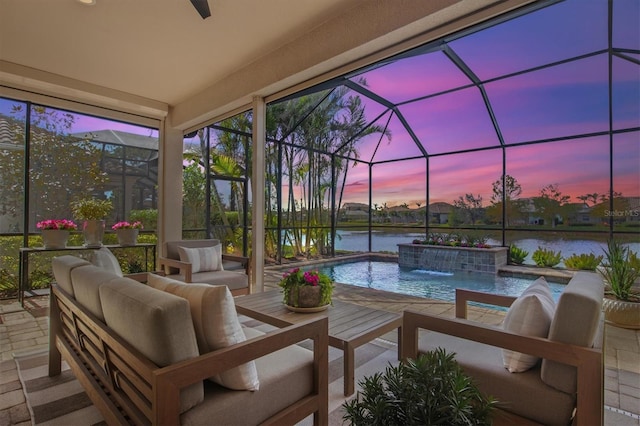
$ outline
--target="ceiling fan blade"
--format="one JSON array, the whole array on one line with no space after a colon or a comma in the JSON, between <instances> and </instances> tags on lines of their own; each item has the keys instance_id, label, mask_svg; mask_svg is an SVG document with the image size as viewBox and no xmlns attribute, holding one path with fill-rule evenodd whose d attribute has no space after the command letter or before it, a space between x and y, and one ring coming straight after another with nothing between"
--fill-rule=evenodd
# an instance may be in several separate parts
<instances>
[{"instance_id":1,"label":"ceiling fan blade","mask_svg":"<svg viewBox=\"0 0 640 426\"><path fill-rule=\"evenodd\" d=\"M208 0L190 0L193 5L198 12L204 20L205 19L211 16L211 14L210 9L208 4Z\"/></svg>"}]
</instances>

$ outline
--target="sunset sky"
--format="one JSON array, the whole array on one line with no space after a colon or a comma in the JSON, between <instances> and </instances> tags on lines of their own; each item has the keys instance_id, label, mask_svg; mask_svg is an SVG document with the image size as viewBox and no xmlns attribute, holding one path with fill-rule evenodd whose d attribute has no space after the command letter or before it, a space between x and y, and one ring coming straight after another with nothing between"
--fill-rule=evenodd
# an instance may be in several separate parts
<instances>
[{"instance_id":1,"label":"sunset sky","mask_svg":"<svg viewBox=\"0 0 640 426\"><path fill-rule=\"evenodd\" d=\"M589 193L605 194L609 191L610 147L608 135L588 135L609 130L609 60L607 52L607 0L568 0L463 37L446 40L446 45L481 81L506 147L506 173L516 178L522 187L522 197L536 197L544 186L554 184L575 203L576 197ZM355 84L364 79L368 89L395 105L401 117L381 104L361 96L368 120L388 129L392 140L377 134L367 136L358 143L359 159L377 164L373 166L373 204L392 206L406 203L413 208L425 204L427 189L426 158L406 160L423 154L403 123L403 118L429 156L429 202L452 202L466 193L482 196L485 206L489 204L493 182L501 177L503 160L499 139L479 89L441 50L431 49L429 53L422 51L360 73L350 78ZM612 57L612 124L614 130L627 130L613 137L613 189L625 196L640 196L640 18L640 0L614 0L613 48L621 48L625 57ZM348 172L343 202L369 203L369 165L361 163ZM73 133L108 128L157 137L157 131L78 115ZM565 137L572 139L517 146L508 146ZM452 152L483 148L493 149L447 155ZM0 112L5 113L8 102L0 101ZM555 66L521 72L550 64ZM579 57L576 61L556 62Z\"/></svg>"}]
</instances>

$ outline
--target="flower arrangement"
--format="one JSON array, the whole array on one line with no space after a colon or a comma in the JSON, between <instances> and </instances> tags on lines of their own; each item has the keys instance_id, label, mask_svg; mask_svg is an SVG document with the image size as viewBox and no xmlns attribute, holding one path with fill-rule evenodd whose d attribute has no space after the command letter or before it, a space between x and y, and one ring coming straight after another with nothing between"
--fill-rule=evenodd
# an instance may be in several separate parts
<instances>
[{"instance_id":1,"label":"flower arrangement","mask_svg":"<svg viewBox=\"0 0 640 426\"><path fill-rule=\"evenodd\" d=\"M143 229L143 225L140 221L136 221L131 223L126 221L122 221L113 225L112 228L113 230L124 229Z\"/></svg>"},{"instance_id":2,"label":"flower arrangement","mask_svg":"<svg viewBox=\"0 0 640 426\"><path fill-rule=\"evenodd\" d=\"M113 208L113 204L111 200L102 200L94 198L78 199L71 203L71 208L74 215L78 220L103 220L110 214Z\"/></svg>"},{"instance_id":3,"label":"flower arrangement","mask_svg":"<svg viewBox=\"0 0 640 426\"><path fill-rule=\"evenodd\" d=\"M47 230L73 230L77 229L77 225L73 221L65 219L50 219L48 220L44 220L37 223L36 225L38 229Z\"/></svg>"},{"instance_id":4,"label":"flower arrangement","mask_svg":"<svg viewBox=\"0 0 640 426\"><path fill-rule=\"evenodd\" d=\"M334 286L333 282L329 276L316 270L310 271L303 271L299 268L294 268L285 273L278 285L283 289L284 295L284 303L289 305L290 299L290 295L294 293L293 302L297 305L297 290L301 287L320 287L320 306L331 304L331 298Z\"/></svg>"}]
</instances>

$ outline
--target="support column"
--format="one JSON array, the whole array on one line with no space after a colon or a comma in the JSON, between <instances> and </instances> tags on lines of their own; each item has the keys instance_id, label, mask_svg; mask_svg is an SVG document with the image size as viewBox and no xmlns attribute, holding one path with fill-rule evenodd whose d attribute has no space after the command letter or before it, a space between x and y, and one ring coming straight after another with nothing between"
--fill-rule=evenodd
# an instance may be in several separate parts
<instances>
[{"instance_id":1,"label":"support column","mask_svg":"<svg viewBox=\"0 0 640 426\"><path fill-rule=\"evenodd\" d=\"M250 291L251 293L264 291L264 253L265 231L265 176L266 170L265 166L266 114L266 106L263 98L255 96L252 103L253 115L252 148L252 173L251 177L252 201L251 205L252 217L251 262L251 284Z\"/></svg>"},{"instance_id":2,"label":"support column","mask_svg":"<svg viewBox=\"0 0 640 426\"><path fill-rule=\"evenodd\" d=\"M183 135L181 130L171 127L169 117L163 121L159 134L158 208L158 220L157 229L159 254L162 254L162 246L165 241L177 240L182 239L182 186L183 174L182 169L183 147Z\"/></svg>"}]
</instances>

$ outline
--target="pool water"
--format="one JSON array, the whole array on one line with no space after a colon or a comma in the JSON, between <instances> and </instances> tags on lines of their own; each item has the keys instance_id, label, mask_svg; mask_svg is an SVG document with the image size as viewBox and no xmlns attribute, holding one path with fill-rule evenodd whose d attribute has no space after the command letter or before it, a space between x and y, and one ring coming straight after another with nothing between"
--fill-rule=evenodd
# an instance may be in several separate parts
<instances>
[{"instance_id":1,"label":"pool water","mask_svg":"<svg viewBox=\"0 0 640 426\"><path fill-rule=\"evenodd\" d=\"M455 302L455 289L460 288L504 295L518 296L535 280L526 278L520 278L463 273L457 274L442 273L413 269L400 268L397 263L378 261L359 261L355 262L324 265L318 269L327 274L336 282L408 295L452 302ZM547 281L551 289L553 297L557 300L565 285ZM490 306L495 309L505 310L498 307Z\"/></svg>"}]
</instances>

